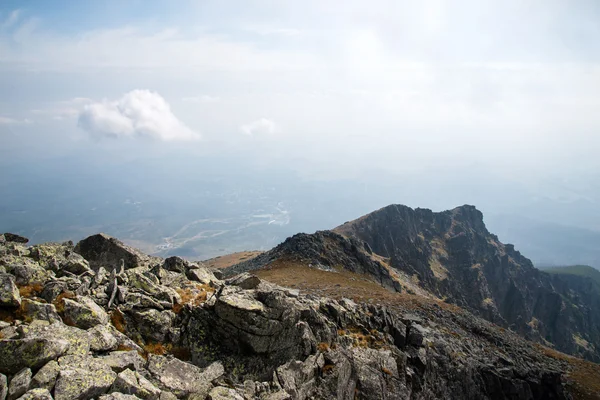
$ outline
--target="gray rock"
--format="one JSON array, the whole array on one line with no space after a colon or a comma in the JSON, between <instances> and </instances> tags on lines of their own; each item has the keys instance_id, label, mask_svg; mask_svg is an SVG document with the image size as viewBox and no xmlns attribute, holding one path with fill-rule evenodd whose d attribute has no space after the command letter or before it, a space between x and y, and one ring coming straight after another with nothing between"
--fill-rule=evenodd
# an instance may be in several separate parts
<instances>
[{"instance_id":1,"label":"gray rock","mask_svg":"<svg viewBox=\"0 0 600 400\"><path fill-rule=\"evenodd\" d=\"M89 262L80 255L76 253L70 253L64 261L60 262L59 272L62 271L66 271L76 275L80 275L85 274L94 275L92 270L90 267Z\"/></svg>"},{"instance_id":2,"label":"gray rock","mask_svg":"<svg viewBox=\"0 0 600 400\"><path fill-rule=\"evenodd\" d=\"M48 326L41 326L32 324L28 326L22 326L22 336L28 338L42 338L50 340L63 340L68 342L68 349L65 354L76 354L83 355L88 353L90 349L89 337L86 331L78 328L62 324L63 323L54 323Z\"/></svg>"},{"instance_id":3,"label":"gray rock","mask_svg":"<svg viewBox=\"0 0 600 400\"><path fill-rule=\"evenodd\" d=\"M31 369L25 368L14 375L9 384L7 400L14 400L20 397L28 391L31 383L32 374Z\"/></svg>"},{"instance_id":4,"label":"gray rock","mask_svg":"<svg viewBox=\"0 0 600 400\"><path fill-rule=\"evenodd\" d=\"M133 350L129 351L115 351L106 356L98 357L98 360L109 366L112 370L118 373L126 369L137 370L141 369L144 364L145 364L145 360L141 357L137 351Z\"/></svg>"},{"instance_id":5,"label":"gray rock","mask_svg":"<svg viewBox=\"0 0 600 400\"><path fill-rule=\"evenodd\" d=\"M412 323L409 327L407 341L408 344L413 346L420 347L424 345L425 338L429 331L429 330L416 323Z\"/></svg>"},{"instance_id":6,"label":"gray rock","mask_svg":"<svg viewBox=\"0 0 600 400\"><path fill-rule=\"evenodd\" d=\"M38 388L30 390L22 396L17 399L19 400L53 400L53 399L50 392L46 389Z\"/></svg>"},{"instance_id":7,"label":"gray rock","mask_svg":"<svg viewBox=\"0 0 600 400\"><path fill-rule=\"evenodd\" d=\"M125 394L116 392L115 393L111 393L106 395L99 396L99 400L139 400L140 398L134 395Z\"/></svg>"},{"instance_id":8,"label":"gray rock","mask_svg":"<svg viewBox=\"0 0 600 400\"><path fill-rule=\"evenodd\" d=\"M4 233L3 236L5 241L8 242L20 243L25 244L29 242L29 239L25 237L16 234L10 233Z\"/></svg>"},{"instance_id":9,"label":"gray rock","mask_svg":"<svg viewBox=\"0 0 600 400\"><path fill-rule=\"evenodd\" d=\"M54 305L52 304L38 302L30 299L22 299L21 309L27 320L42 320L46 321L50 323L58 322L62 322L62 320L58 314L56 309Z\"/></svg>"},{"instance_id":10,"label":"gray rock","mask_svg":"<svg viewBox=\"0 0 600 400\"><path fill-rule=\"evenodd\" d=\"M87 330L87 333L89 338L90 350L97 352L103 352L113 350L115 350L119 344L117 339L108 325L97 325Z\"/></svg>"},{"instance_id":11,"label":"gray rock","mask_svg":"<svg viewBox=\"0 0 600 400\"><path fill-rule=\"evenodd\" d=\"M136 328L144 338L158 342L163 342L166 340L176 315L171 310L164 311L160 311L153 309L146 309L148 310L139 311L135 310L130 313L135 323Z\"/></svg>"},{"instance_id":12,"label":"gray rock","mask_svg":"<svg viewBox=\"0 0 600 400\"><path fill-rule=\"evenodd\" d=\"M75 248L75 252L81 255L89 262L92 269L97 270L101 266L109 269L114 269L120 267L120 261L123 260L125 269L135 268L141 266L146 265L153 259L143 254L137 250L124 244L120 241L102 233L91 236L79 242Z\"/></svg>"},{"instance_id":13,"label":"gray rock","mask_svg":"<svg viewBox=\"0 0 600 400\"><path fill-rule=\"evenodd\" d=\"M200 397L207 395L212 386L211 382L224 374L224 368L220 362L216 362L212 364L207 368L203 370L191 364L186 363L173 357L167 357L150 355L148 362L148 369L162 388L172 392L179 397L187 396L193 393Z\"/></svg>"},{"instance_id":14,"label":"gray rock","mask_svg":"<svg viewBox=\"0 0 600 400\"><path fill-rule=\"evenodd\" d=\"M3 273L5 274L0 274L0 306L16 307L20 306L21 302L21 297L18 289L15 283L15 279L12 275Z\"/></svg>"},{"instance_id":15,"label":"gray rock","mask_svg":"<svg viewBox=\"0 0 600 400\"><path fill-rule=\"evenodd\" d=\"M163 390L160 395L160 400L176 400L177 398L178 397L174 394L170 392Z\"/></svg>"},{"instance_id":16,"label":"gray rock","mask_svg":"<svg viewBox=\"0 0 600 400\"><path fill-rule=\"evenodd\" d=\"M23 286L35 284L42 284L49 280L53 275L51 272L46 270L38 264L28 259L21 259L19 263L13 266L12 274L14 275L16 284Z\"/></svg>"},{"instance_id":17,"label":"gray rock","mask_svg":"<svg viewBox=\"0 0 600 400\"><path fill-rule=\"evenodd\" d=\"M33 377L31 384L31 388L37 388L46 389L50 391L54 388L60 369L59 365L57 361L52 360L42 367Z\"/></svg>"},{"instance_id":18,"label":"gray rock","mask_svg":"<svg viewBox=\"0 0 600 400\"><path fill-rule=\"evenodd\" d=\"M67 298L64 299L64 316L79 328L87 329L97 325L104 325L108 323L109 319L108 314L90 298L85 296L77 296L77 302Z\"/></svg>"},{"instance_id":19,"label":"gray rock","mask_svg":"<svg viewBox=\"0 0 600 400\"><path fill-rule=\"evenodd\" d=\"M216 282L217 280L213 273L209 269L202 267L193 269L189 269L186 274L187 278L193 281L199 282L203 284L209 284L212 282Z\"/></svg>"},{"instance_id":20,"label":"gray rock","mask_svg":"<svg viewBox=\"0 0 600 400\"><path fill-rule=\"evenodd\" d=\"M69 342L61 339L31 338L19 339L0 340L0 373L9 374L13 374L24 368L38 369L49 361L57 358L66 353L69 348Z\"/></svg>"},{"instance_id":21,"label":"gray rock","mask_svg":"<svg viewBox=\"0 0 600 400\"><path fill-rule=\"evenodd\" d=\"M260 278L254 275L248 273L244 273L240 275L227 281L227 284L237 286L243 289L255 289L261 282Z\"/></svg>"},{"instance_id":22,"label":"gray rock","mask_svg":"<svg viewBox=\"0 0 600 400\"><path fill-rule=\"evenodd\" d=\"M8 393L8 383L6 375L0 373L0 400L5 400Z\"/></svg>"},{"instance_id":23,"label":"gray rock","mask_svg":"<svg viewBox=\"0 0 600 400\"><path fill-rule=\"evenodd\" d=\"M244 397L242 396L233 389L225 387L219 386L214 388L210 391L208 395L207 400L244 400Z\"/></svg>"},{"instance_id":24,"label":"gray rock","mask_svg":"<svg viewBox=\"0 0 600 400\"><path fill-rule=\"evenodd\" d=\"M62 357L58 360L61 370L55 386L54 393L55 400L67 400L76 399L80 400L92 398L100 395L106 393L113 383L117 374L113 372L110 367L99 361L89 356L82 356L70 355Z\"/></svg>"},{"instance_id":25,"label":"gray rock","mask_svg":"<svg viewBox=\"0 0 600 400\"><path fill-rule=\"evenodd\" d=\"M134 395L142 399L153 400L159 400L161 391L149 381L137 372L128 369L124 369L116 378L111 390L119 393Z\"/></svg>"}]
</instances>

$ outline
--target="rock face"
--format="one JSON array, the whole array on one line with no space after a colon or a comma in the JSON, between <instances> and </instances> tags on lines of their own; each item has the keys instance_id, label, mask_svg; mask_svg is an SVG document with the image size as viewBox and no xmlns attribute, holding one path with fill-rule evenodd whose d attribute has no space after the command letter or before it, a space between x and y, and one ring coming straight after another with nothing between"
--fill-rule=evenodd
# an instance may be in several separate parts
<instances>
[{"instance_id":1,"label":"rock face","mask_svg":"<svg viewBox=\"0 0 600 400\"><path fill-rule=\"evenodd\" d=\"M588 390L584 382L577 381L576 365L516 335L455 306L402 293L411 300L379 304L357 303L347 298L335 299L278 286L247 273L222 281L203 266L174 258L167 261L148 257L103 235L86 239L74 247L71 243L27 246L20 242L0 242L0 263L11 266L6 273L12 283L17 264L44 271L36 286L15 284L22 297L19 308L13 304L1 306L0 341L0 398L45 399L230 399L234 400L297 399L439 399L454 398L487 399L570 399L572 390ZM338 263L348 263L358 273L368 274L385 267L368 255L369 247L358 240L348 241L336 233L324 233L315 238L300 236L301 249L292 241L281 244L289 256L319 258L322 268L338 269ZM125 253L131 254L123 270L114 267L114 261L126 258ZM600 370L586 364L586 371L600 375ZM72 257L76 248L85 258ZM380 283L388 279L382 269ZM69 260L83 267L77 270Z\"/></svg>"},{"instance_id":2,"label":"rock face","mask_svg":"<svg viewBox=\"0 0 600 400\"><path fill-rule=\"evenodd\" d=\"M389 266L396 270L414 276L422 287L451 303L459 305L499 325L512 329L528 339L551 342L562 351L596 361L600 361L600 299L599 291L560 276L552 276L537 269L510 244L502 244L495 235L489 233L485 226L482 213L472 206L462 206L450 211L437 213L424 209L414 209L398 205L392 205L340 226L335 231L348 237L366 242L374 253L389 259Z\"/></svg>"}]
</instances>

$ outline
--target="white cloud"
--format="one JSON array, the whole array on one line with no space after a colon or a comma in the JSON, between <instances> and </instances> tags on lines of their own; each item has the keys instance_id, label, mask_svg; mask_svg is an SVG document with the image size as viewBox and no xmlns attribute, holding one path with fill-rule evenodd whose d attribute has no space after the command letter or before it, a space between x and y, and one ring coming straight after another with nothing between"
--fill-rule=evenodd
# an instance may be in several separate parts
<instances>
[{"instance_id":1,"label":"white cloud","mask_svg":"<svg viewBox=\"0 0 600 400\"><path fill-rule=\"evenodd\" d=\"M166 141L186 141L199 139L199 135L189 128L174 115L165 99L157 93L147 90L134 90L115 101L105 101L85 105L79 116L78 125L95 137L111 137L115 138L128 137L142 137Z\"/></svg>"},{"instance_id":2,"label":"white cloud","mask_svg":"<svg viewBox=\"0 0 600 400\"><path fill-rule=\"evenodd\" d=\"M22 125L31 124L32 122L31 120L27 119L20 120L12 118L0 116L0 125Z\"/></svg>"},{"instance_id":3,"label":"white cloud","mask_svg":"<svg viewBox=\"0 0 600 400\"><path fill-rule=\"evenodd\" d=\"M275 122L269 119L265 118L261 118L259 119L243 125L240 127L240 131L244 134L249 136L262 135L271 135L277 132L277 127Z\"/></svg>"},{"instance_id":4,"label":"white cloud","mask_svg":"<svg viewBox=\"0 0 600 400\"><path fill-rule=\"evenodd\" d=\"M33 114L48 117L54 120L60 121L64 120L77 118L86 105L93 103L92 99L80 97L77 97L72 99L63 101L58 101L30 111Z\"/></svg>"}]
</instances>

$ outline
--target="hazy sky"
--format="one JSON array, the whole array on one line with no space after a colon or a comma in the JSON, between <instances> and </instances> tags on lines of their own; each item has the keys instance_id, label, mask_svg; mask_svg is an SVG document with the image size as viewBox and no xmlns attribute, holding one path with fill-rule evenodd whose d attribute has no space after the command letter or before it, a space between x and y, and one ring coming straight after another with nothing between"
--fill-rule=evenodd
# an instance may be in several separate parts
<instances>
[{"instance_id":1,"label":"hazy sky","mask_svg":"<svg viewBox=\"0 0 600 400\"><path fill-rule=\"evenodd\" d=\"M484 1L437 0L305 1L248 0L240 1L143 1L139 0L37 1L0 1L0 157L25 162L56 156L79 155L109 162L111 156L154 154L242 154L258 163L285 162L313 175L350 177L366 169L392 172L477 165L499 175L510 175L517 179L562 179L600 170L600 3L596 0Z\"/></svg>"}]
</instances>

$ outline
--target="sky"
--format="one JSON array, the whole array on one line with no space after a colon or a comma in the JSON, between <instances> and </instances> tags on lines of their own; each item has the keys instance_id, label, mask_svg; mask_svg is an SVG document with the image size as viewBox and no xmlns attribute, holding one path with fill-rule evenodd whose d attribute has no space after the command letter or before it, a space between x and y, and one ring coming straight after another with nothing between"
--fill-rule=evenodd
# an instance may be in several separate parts
<instances>
[{"instance_id":1,"label":"sky","mask_svg":"<svg viewBox=\"0 0 600 400\"><path fill-rule=\"evenodd\" d=\"M473 175L530 187L534 196L587 201L595 206L600 196L596 183L600 166L600 5L596 0L421 0L324 1L226 0L124 0L90 1L1 0L0 11L0 164L12 166L70 160L71 167L116 165L124 160L154 160L164 169L173 158L217 158L214 169L234 164L293 169L307 180L352 179L379 176L404 177L464 175L462 186L468 185ZM452 201L472 202L472 196L452 196ZM211 174L210 167L194 173Z\"/></svg>"}]
</instances>

